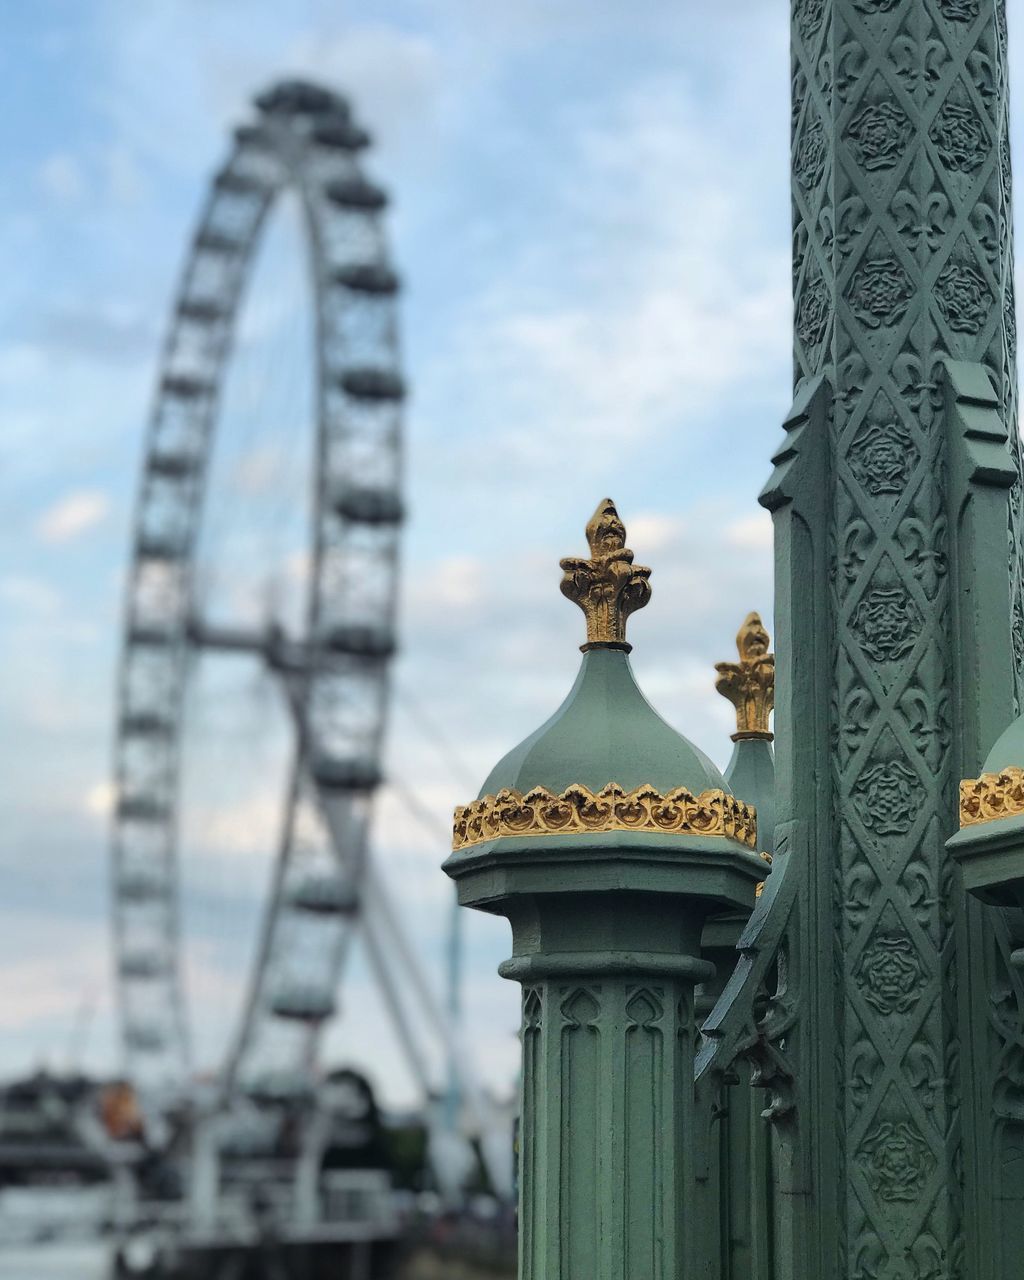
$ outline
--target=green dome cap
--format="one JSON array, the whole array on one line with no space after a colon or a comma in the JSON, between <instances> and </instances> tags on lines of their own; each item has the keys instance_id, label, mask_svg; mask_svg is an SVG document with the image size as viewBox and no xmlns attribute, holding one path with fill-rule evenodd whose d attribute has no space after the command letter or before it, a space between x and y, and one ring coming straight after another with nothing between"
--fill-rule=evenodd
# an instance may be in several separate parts
<instances>
[{"instance_id":1,"label":"green dome cap","mask_svg":"<svg viewBox=\"0 0 1024 1280\"><path fill-rule=\"evenodd\" d=\"M1024 715L1013 721L996 742L986 759L983 769L984 774L997 773L1012 767L1024 768Z\"/></svg>"},{"instance_id":2,"label":"green dome cap","mask_svg":"<svg viewBox=\"0 0 1024 1280\"><path fill-rule=\"evenodd\" d=\"M663 794L683 786L697 795L707 790L729 790L722 774L708 757L672 727L652 707L637 684L627 654L621 649L593 648L585 652L577 680L564 702L549 720L504 757L494 768L481 789L481 797L507 789L525 793L540 786L557 795L576 783L596 792L615 782L628 792L648 783Z\"/></svg>"},{"instance_id":3,"label":"green dome cap","mask_svg":"<svg viewBox=\"0 0 1024 1280\"><path fill-rule=\"evenodd\" d=\"M591 558L562 558L561 592L580 606L586 618L587 642L581 646L584 656L578 678L561 708L541 727L499 762L485 783L479 797L495 796L504 789L525 794L539 786L557 796L572 786L582 786L595 793L613 783L627 792L650 785L663 795L684 787L696 796L710 789L729 793L724 778L709 758L663 720L644 696L636 682L627 656L631 649L625 638L627 616L649 603L651 569L633 564L633 553L626 546L626 530L611 499L602 500L585 529Z\"/></svg>"}]
</instances>

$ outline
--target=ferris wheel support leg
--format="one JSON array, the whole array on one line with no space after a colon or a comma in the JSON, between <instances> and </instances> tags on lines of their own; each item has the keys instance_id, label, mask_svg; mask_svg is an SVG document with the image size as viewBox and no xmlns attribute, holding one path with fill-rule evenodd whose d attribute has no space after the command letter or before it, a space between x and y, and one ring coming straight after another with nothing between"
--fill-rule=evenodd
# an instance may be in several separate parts
<instances>
[{"instance_id":1,"label":"ferris wheel support leg","mask_svg":"<svg viewBox=\"0 0 1024 1280\"><path fill-rule=\"evenodd\" d=\"M494 1109L484 1096L469 1065L455 1019L443 1009L425 982L421 969L417 965L387 890L373 862L368 859L364 870L362 919L368 923L378 919L387 932L389 945L382 950L401 968L401 977L414 991L426 1018L439 1037L450 1074L449 1091L457 1094L464 1103L480 1143L481 1156L493 1187L500 1196L511 1199L513 1192L513 1179L511 1135L505 1140L496 1121Z\"/></svg>"},{"instance_id":2,"label":"ferris wheel support leg","mask_svg":"<svg viewBox=\"0 0 1024 1280\"><path fill-rule=\"evenodd\" d=\"M189 1181L188 1221L190 1229L199 1234L205 1234L215 1229L220 1189L220 1156L216 1117L202 1114L193 1121L192 1132L191 1175Z\"/></svg>"},{"instance_id":3,"label":"ferris wheel support leg","mask_svg":"<svg viewBox=\"0 0 1024 1280\"><path fill-rule=\"evenodd\" d=\"M311 1229L321 1221L320 1178L322 1160L330 1135L330 1119L325 1113L317 1111L306 1123L295 1182L295 1211L296 1225Z\"/></svg>"},{"instance_id":4,"label":"ferris wheel support leg","mask_svg":"<svg viewBox=\"0 0 1024 1280\"><path fill-rule=\"evenodd\" d=\"M398 995L397 988L386 957L386 951L377 935L367 914L364 910L360 916L370 964L407 1058L408 1063L420 1088L429 1097L431 1092L430 1079L425 1059L416 1041ZM337 856L342 865L356 876L359 892L364 893L369 880L370 866L368 856L354 859L345 838L347 826L343 809L329 796L321 795L321 806Z\"/></svg>"},{"instance_id":5,"label":"ferris wheel support leg","mask_svg":"<svg viewBox=\"0 0 1024 1280\"><path fill-rule=\"evenodd\" d=\"M432 1091L430 1078L425 1059L415 1039L398 996L396 986L381 944L366 914L362 917L363 933L372 970L386 1002L393 1023L401 1041L409 1065L419 1086L429 1099Z\"/></svg>"}]
</instances>

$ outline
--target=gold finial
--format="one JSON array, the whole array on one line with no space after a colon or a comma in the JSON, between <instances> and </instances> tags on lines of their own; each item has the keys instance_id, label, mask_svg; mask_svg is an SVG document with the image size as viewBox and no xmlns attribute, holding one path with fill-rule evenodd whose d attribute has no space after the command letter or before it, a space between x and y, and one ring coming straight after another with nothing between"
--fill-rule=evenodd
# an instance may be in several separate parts
<instances>
[{"instance_id":1,"label":"gold finial","mask_svg":"<svg viewBox=\"0 0 1024 1280\"><path fill-rule=\"evenodd\" d=\"M598 506L585 531L591 553L590 559L568 557L559 561L564 574L560 586L562 593L580 606L586 617L587 643L580 647L584 651L593 648L612 648L628 652L632 649L625 639L626 619L632 613L644 607L650 599L649 568L633 565L633 553L625 547L626 530L611 499L604 499Z\"/></svg>"},{"instance_id":2,"label":"gold finial","mask_svg":"<svg viewBox=\"0 0 1024 1280\"><path fill-rule=\"evenodd\" d=\"M750 739L772 740L774 735L769 729L769 714L774 706L775 658L769 651L770 638L758 614L752 611L746 618L737 635L738 663L717 662L715 669L719 674L715 684L716 690L735 705L737 716L737 731L731 740Z\"/></svg>"}]
</instances>

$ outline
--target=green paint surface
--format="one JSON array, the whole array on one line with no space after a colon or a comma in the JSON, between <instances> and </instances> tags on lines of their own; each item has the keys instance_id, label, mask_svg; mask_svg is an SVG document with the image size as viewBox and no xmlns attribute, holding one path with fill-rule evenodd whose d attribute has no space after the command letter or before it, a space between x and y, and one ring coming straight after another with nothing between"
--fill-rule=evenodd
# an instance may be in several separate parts
<instances>
[{"instance_id":1,"label":"green paint surface","mask_svg":"<svg viewBox=\"0 0 1024 1280\"><path fill-rule=\"evenodd\" d=\"M494 766L480 793L494 795L504 788L525 792L540 785L557 794L576 783L598 791L613 781L628 791L647 783L664 793L682 785L697 794L708 789L729 790L722 775L710 759L666 722L648 702L636 682L627 654L621 651L595 649L584 654L577 680L565 701L551 718Z\"/></svg>"}]
</instances>

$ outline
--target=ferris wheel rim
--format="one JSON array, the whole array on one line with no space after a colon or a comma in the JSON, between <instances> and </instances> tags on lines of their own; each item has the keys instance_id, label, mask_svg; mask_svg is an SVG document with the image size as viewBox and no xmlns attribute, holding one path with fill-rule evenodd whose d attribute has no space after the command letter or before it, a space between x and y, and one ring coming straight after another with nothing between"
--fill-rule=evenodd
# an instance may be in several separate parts
<instances>
[{"instance_id":1,"label":"ferris wheel rim","mask_svg":"<svg viewBox=\"0 0 1024 1280\"><path fill-rule=\"evenodd\" d=\"M300 699L312 719L331 685L362 688L368 706L362 731L368 747L359 760L324 751L325 726L299 724L287 798L257 958L233 1048L223 1070L227 1088L235 1088L246 1045L259 1018L287 1016L267 1005L268 959L283 912L341 914L341 899L308 895L299 906L285 901L285 877L294 852L289 834L299 783L343 791L367 805L378 783L396 628L398 532L404 514L400 480L402 380L393 310L399 284L389 260L379 217L387 201L354 161L369 138L354 122L343 98L319 87L290 81L259 96L257 121L238 129L229 160L214 177L188 251L161 359L147 436L135 522L118 679L115 745L115 809L111 853L113 945L124 1057L133 1071L157 1061L165 1074L184 1082L190 1064L180 905L180 774L188 656L195 646L195 557L222 386L245 289L267 216L282 191L292 189L303 203L315 306L316 405L313 522L306 652L291 660L304 663ZM393 469L392 483L360 486L358 469L339 486L329 454L338 405L383 405L394 420L385 463ZM374 527L388 532L378 538L376 614L353 622L333 594L324 565L352 553L356 531ZM349 360L328 333L331 309L353 306L352 298L375 298L393 313L385 360L376 364ZM177 544L154 537L148 513L155 477L188 493ZM166 451L159 439L168 404L189 406L198 431L196 456ZM164 711L139 711L131 680L153 651L162 654L165 684ZM148 892L154 901L163 956L158 963L131 946L128 925ZM168 579L177 573L176 604L156 623L139 616L142 579L158 577L161 564ZM206 327L208 377L188 376L173 366L184 331ZM142 740L162 740L162 773L147 787L132 786ZM200 296L193 287L202 265L217 257L226 260L221 296ZM338 255L336 218L362 228L372 249ZM291 1012L305 1027L306 1048L313 1048L334 1007L320 1015L308 1004ZM225 231L220 211L225 199L247 206L248 228L239 236ZM162 1024L151 1038L137 1009L140 988L165 1009ZM136 874L146 859L128 853L147 827L152 880L149 886ZM268 664L288 662L281 643L268 633L263 644Z\"/></svg>"}]
</instances>

